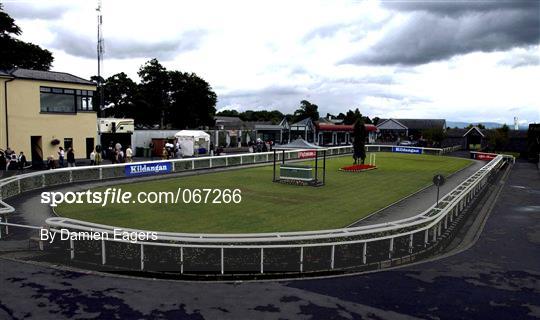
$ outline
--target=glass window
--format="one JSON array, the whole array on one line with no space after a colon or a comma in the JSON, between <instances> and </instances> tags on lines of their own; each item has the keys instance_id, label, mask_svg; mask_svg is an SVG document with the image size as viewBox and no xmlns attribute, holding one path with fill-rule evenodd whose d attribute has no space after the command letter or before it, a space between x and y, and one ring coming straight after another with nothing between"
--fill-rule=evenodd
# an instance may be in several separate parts
<instances>
[{"instance_id":1,"label":"glass window","mask_svg":"<svg viewBox=\"0 0 540 320\"><path fill-rule=\"evenodd\" d=\"M51 112L68 113L72 113L76 112L75 105L75 100L73 95L69 95L49 93L41 93L40 96L41 108L41 112Z\"/></svg>"},{"instance_id":2,"label":"glass window","mask_svg":"<svg viewBox=\"0 0 540 320\"><path fill-rule=\"evenodd\" d=\"M93 91L87 90L80 90L59 88L41 87L40 88L41 108L41 112L75 113L78 111L93 111L92 99Z\"/></svg>"},{"instance_id":3,"label":"glass window","mask_svg":"<svg viewBox=\"0 0 540 320\"><path fill-rule=\"evenodd\" d=\"M64 138L64 148L66 151L70 148L73 147L73 138Z\"/></svg>"},{"instance_id":4,"label":"glass window","mask_svg":"<svg viewBox=\"0 0 540 320\"><path fill-rule=\"evenodd\" d=\"M81 111L93 111L92 101L92 97L80 96L78 96L77 99L77 109Z\"/></svg>"}]
</instances>

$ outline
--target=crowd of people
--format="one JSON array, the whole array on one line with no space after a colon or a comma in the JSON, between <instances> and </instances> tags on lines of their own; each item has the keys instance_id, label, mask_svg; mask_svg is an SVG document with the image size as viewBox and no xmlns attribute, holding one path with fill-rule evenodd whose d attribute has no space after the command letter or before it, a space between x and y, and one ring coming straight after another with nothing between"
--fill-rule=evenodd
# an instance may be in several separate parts
<instances>
[{"instance_id":1,"label":"crowd of people","mask_svg":"<svg viewBox=\"0 0 540 320\"><path fill-rule=\"evenodd\" d=\"M255 142L251 141L248 144L250 154L251 153L265 152L272 151L272 150L274 143L272 140L264 141L262 139L258 138Z\"/></svg>"},{"instance_id":2,"label":"crowd of people","mask_svg":"<svg viewBox=\"0 0 540 320\"><path fill-rule=\"evenodd\" d=\"M67 152L63 147L59 146L57 153L58 157L58 161L55 160L54 156L51 155L47 157L46 165L46 169L53 169L65 167L67 163L67 167L76 167L75 154L74 149L71 147L67 148Z\"/></svg>"},{"instance_id":3,"label":"crowd of people","mask_svg":"<svg viewBox=\"0 0 540 320\"><path fill-rule=\"evenodd\" d=\"M110 142L108 148L103 148L98 144L89 155L90 161L90 165L99 165L103 163L103 159L108 159L112 164L121 163L129 163L133 162L134 152L129 145L125 148L119 143ZM28 163L25 155L22 151L18 154L13 150L8 147L5 151L0 149L0 170L18 170L22 171L27 167ZM68 147L66 151L63 146L59 146L57 152L57 157L51 155L46 158L46 169L53 169L67 167L76 167L76 156L73 147ZM179 142L174 143L168 143L162 148L161 159L166 160L178 158L182 158L182 152ZM272 140L266 141L259 138L255 141L248 142L249 153L265 152L271 151L274 144ZM224 148L220 146L216 147L211 142L209 155L219 155L223 154ZM153 144L149 143L150 150L153 150Z\"/></svg>"},{"instance_id":4,"label":"crowd of people","mask_svg":"<svg viewBox=\"0 0 540 320\"><path fill-rule=\"evenodd\" d=\"M23 171L27 165L27 162L25 154L22 151L18 154L13 150L8 147L7 146L6 150L0 150L0 170L16 170Z\"/></svg>"},{"instance_id":5,"label":"crowd of people","mask_svg":"<svg viewBox=\"0 0 540 320\"><path fill-rule=\"evenodd\" d=\"M178 158L182 158L182 154L180 144L179 142L174 143L176 144L170 143L166 143L164 147L162 149L161 158L162 160L166 160ZM153 147L153 143L150 143L150 150L153 150L154 146Z\"/></svg>"},{"instance_id":6,"label":"crowd of people","mask_svg":"<svg viewBox=\"0 0 540 320\"><path fill-rule=\"evenodd\" d=\"M101 147L97 145L96 150L93 151L94 155L90 154L91 165L98 165L102 163L101 159L105 158L110 160L112 164L123 163L129 163L133 162L133 151L129 145L125 149L119 142L115 143L111 142L110 143L107 149L101 151Z\"/></svg>"},{"instance_id":7,"label":"crowd of people","mask_svg":"<svg viewBox=\"0 0 540 320\"><path fill-rule=\"evenodd\" d=\"M111 142L110 146L106 149L104 149L99 145L96 146L89 155L90 161L90 165L99 165L103 163L103 159L109 159L113 164L118 163L133 162L133 152L130 146L124 149L120 143L115 144ZM76 163L75 150L71 147L67 148L67 152L63 147L59 146L57 153L57 161L53 155L47 157L46 165L46 169L53 169L65 167L75 167Z\"/></svg>"}]
</instances>

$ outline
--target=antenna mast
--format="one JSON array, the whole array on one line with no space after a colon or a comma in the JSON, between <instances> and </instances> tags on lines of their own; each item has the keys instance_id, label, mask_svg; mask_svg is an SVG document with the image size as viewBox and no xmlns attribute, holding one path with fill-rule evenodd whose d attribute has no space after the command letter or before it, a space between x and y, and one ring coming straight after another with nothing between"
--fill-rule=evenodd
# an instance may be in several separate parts
<instances>
[{"instance_id":1,"label":"antenna mast","mask_svg":"<svg viewBox=\"0 0 540 320\"><path fill-rule=\"evenodd\" d=\"M104 42L103 38L102 25L102 15L101 11L102 5L102 0L97 0L98 4L96 9L97 13L97 75L98 77L97 84L100 94L99 99L99 106L100 112L104 106L104 102L103 85L101 79L102 79L101 74L101 68L103 57Z\"/></svg>"}]
</instances>

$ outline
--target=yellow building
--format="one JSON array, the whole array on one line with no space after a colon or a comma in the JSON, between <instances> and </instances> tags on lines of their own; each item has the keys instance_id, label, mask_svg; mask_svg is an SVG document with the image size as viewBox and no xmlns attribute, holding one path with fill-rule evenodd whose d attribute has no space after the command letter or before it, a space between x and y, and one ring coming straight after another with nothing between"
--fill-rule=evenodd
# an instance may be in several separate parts
<instances>
[{"instance_id":1,"label":"yellow building","mask_svg":"<svg viewBox=\"0 0 540 320\"><path fill-rule=\"evenodd\" d=\"M28 161L32 160L33 164L39 164L50 155L57 159L59 146L66 148L73 147L76 158L87 158L95 144L97 132L97 117L92 105L92 99L97 86L92 82L67 73L47 71L39 71L19 68L8 71L0 71L0 150L9 147L17 153L24 151Z\"/></svg>"}]
</instances>

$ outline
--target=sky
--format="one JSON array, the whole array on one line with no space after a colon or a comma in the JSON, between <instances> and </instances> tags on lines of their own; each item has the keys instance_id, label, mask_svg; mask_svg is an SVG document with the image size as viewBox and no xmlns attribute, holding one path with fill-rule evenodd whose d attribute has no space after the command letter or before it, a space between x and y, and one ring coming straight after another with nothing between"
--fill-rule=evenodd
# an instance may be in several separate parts
<instances>
[{"instance_id":1,"label":"sky","mask_svg":"<svg viewBox=\"0 0 540 320\"><path fill-rule=\"evenodd\" d=\"M105 50L102 76L107 77L122 71L138 82L137 71L145 61L156 57L168 69L195 73L209 82L218 97L217 109L254 110L278 110L291 114L304 99L317 104L321 115L334 114L358 107L365 116L386 118L442 118L453 121L513 123L515 116L523 124L540 121L540 1L347 1L280 1L246 1L102 0L103 27ZM53 52L55 59L52 70L68 72L87 78L97 73L96 50L96 0L41 0L15 1L3 0L4 8L23 30L22 40L37 44Z\"/></svg>"}]
</instances>

